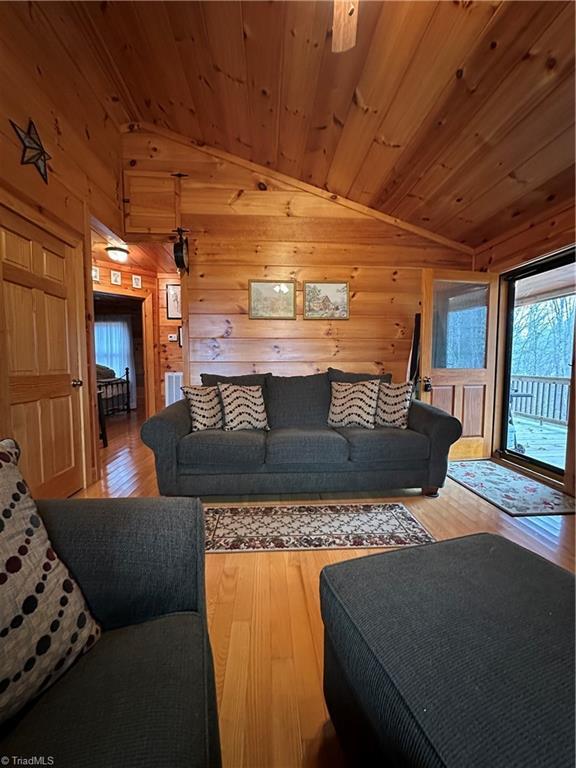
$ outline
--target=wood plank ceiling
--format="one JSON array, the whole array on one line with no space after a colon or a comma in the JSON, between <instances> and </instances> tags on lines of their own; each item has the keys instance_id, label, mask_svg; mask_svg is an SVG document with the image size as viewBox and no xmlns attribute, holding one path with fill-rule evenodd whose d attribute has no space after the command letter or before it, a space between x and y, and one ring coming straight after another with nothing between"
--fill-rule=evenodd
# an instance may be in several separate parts
<instances>
[{"instance_id":1,"label":"wood plank ceiling","mask_svg":"<svg viewBox=\"0 0 576 768\"><path fill-rule=\"evenodd\" d=\"M127 246L129 250L129 264L136 270L142 270L154 273L158 272L172 273L176 274L176 269L173 257L173 243L149 242L141 245L131 243ZM93 258L100 262L108 263L111 269L115 268L113 261L109 259L105 249L109 244L125 244L121 241L116 242L114 238L108 237L94 230L91 230L91 247Z\"/></svg>"},{"instance_id":2,"label":"wood plank ceiling","mask_svg":"<svg viewBox=\"0 0 576 768\"><path fill-rule=\"evenodd\" d=\"M110 83L110 92L98 94L103 102L122 106L129 121L148 121L279 171L472 246L479 245L539 213L574 198L574 4L570 2L360 2L357 45L345 54L331 53L331 2L154 2L50 3L39 6L49 16L65 17L97 55Z\"/></svg>"}]
</instances>

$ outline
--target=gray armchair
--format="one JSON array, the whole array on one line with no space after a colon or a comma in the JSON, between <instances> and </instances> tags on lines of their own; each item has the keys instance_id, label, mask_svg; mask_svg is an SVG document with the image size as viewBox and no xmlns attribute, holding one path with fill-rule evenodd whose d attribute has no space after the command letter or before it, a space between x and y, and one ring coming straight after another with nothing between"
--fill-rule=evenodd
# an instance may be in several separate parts
<instances>
[{"instance_id":1,"label":"gray armchair","mask_svg":"<svg viewBox=\"0 0 576 768\"><path fill-rule=\"evenodd\" d=\"M52 756L58 768L169 768L220 767L220 754L214 674L206 620L204 580L204 523L201 503L196 499L173 498L169 499L126 499L38 501L38 507L56 551L75 577L104 633L98 643L58 681L10 722L1 737L0 754Z\"/></svg>"}]
</instances>

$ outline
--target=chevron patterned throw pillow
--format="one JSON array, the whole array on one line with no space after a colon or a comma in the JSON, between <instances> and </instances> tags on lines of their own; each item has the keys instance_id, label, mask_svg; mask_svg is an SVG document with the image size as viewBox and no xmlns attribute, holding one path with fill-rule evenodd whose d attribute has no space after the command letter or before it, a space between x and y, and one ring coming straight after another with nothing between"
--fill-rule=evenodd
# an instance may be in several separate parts
<instances>
[{"instance_id":1,"label":"chevron patterned throw pillow","mask_svg":"<svg viewBox=\"0 0 576 768\"><path fill-rule=\"evenodd\" d=\"M376 412L376 424L380 426L386 426L406 429L408 424L408 414L413 392L413 382L395 383L397 384L381 382Z\"/></svg>"},{"instance_id":2,"label":"chevron patterned throw pillow","mask_svg":"<svg viewBox=\"0 0 576 768\"><path fill-rule=\"evenodd\" d=\"M224 412L224 430L233 431L247 429L269 429L263 394L261 386L242 386L224 383L218 384Z\"/></svg>"},{"instance_id":3,"label":"chevron patterned throw pillow","mask_svg":"<svg viewBox=\"0 0 576 768\"><path fill-rule=\"evenodd\" d=\"M181 387L190 408L192 429L193 432L214 429L222 429L224 425L222 406L219 392L217 387L190 386Z\"/></svg>"},{"instance_id":4,"label":"chevron patterned throw pillow","mask_svg":"<svg viewBox=\"0 0 576 768\"><path fill-rule=\"evenodd\" d=\"M331 381L332 394L328 421L329 425L334 427L357 426L370 429L374 429L376 408L380 381L376 380L372 380L353 383Z\"/></svg>"}]
</instances>

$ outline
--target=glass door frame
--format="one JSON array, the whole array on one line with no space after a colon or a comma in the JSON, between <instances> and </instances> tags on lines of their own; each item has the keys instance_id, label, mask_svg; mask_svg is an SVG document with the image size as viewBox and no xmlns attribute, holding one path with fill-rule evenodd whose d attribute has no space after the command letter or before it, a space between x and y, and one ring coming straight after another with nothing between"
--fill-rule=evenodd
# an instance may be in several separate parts
<instances>
[{"instance_id":1,"label":"glass door frame","mask_svg":"<svg viewBox=\"0 0 576 768\"><path fill-rule=\"evenodd\" d=\"M504 367L501 416L500 443L497 454L501 458L528 469L543 470L548 474L560 480L564 478L565 470L532 457L528 457L507 447L509 428L510 406L510 399L509 395L512 375L512 354L514 323L515 295L516 282L521 279L550 271L575 262L575 246L570 247L548 257L510 271L502 276L502 281L507 284L507 295L505 328ZM568 434L568 441L572 436ZM571 393L572 398L576 393Z\"/></svg>"}]
</instances>

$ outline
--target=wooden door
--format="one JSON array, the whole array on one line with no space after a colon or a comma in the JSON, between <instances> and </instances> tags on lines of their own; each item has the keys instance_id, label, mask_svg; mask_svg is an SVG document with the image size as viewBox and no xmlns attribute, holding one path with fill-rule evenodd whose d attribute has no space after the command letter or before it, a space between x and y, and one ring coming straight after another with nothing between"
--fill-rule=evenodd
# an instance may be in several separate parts
<instances>
[{"instance_id":1,"label":"wooden door","mask_svg":"<svg viewBox=\"0 0 576 768\"><path fill-rule=\"evenodd\" d=\"M72 265L72 250L56 238L4 209L0 208L0 373L1 384L0 437L12 436L22 446L21 469L34 495L41 497L66 497L83 487L83 435L82 430L75 297L75 280Z\"/></svg>"},{"instance_id":2,"label":"wooden door","mask_svg":"<svg viewBox=\"0 0 576 768\"><path fill-rule=\"evenodd\" d=\"M423 285L421 374L422 382L429 378L431 390L426 392L421 384L422 399L457 417L463 424L463 436L452 447L450 458L483 458L491 455L496 347L498 276L493 274L452 270L424 269L423 274Z\"/></svg>"}]
</instances>

